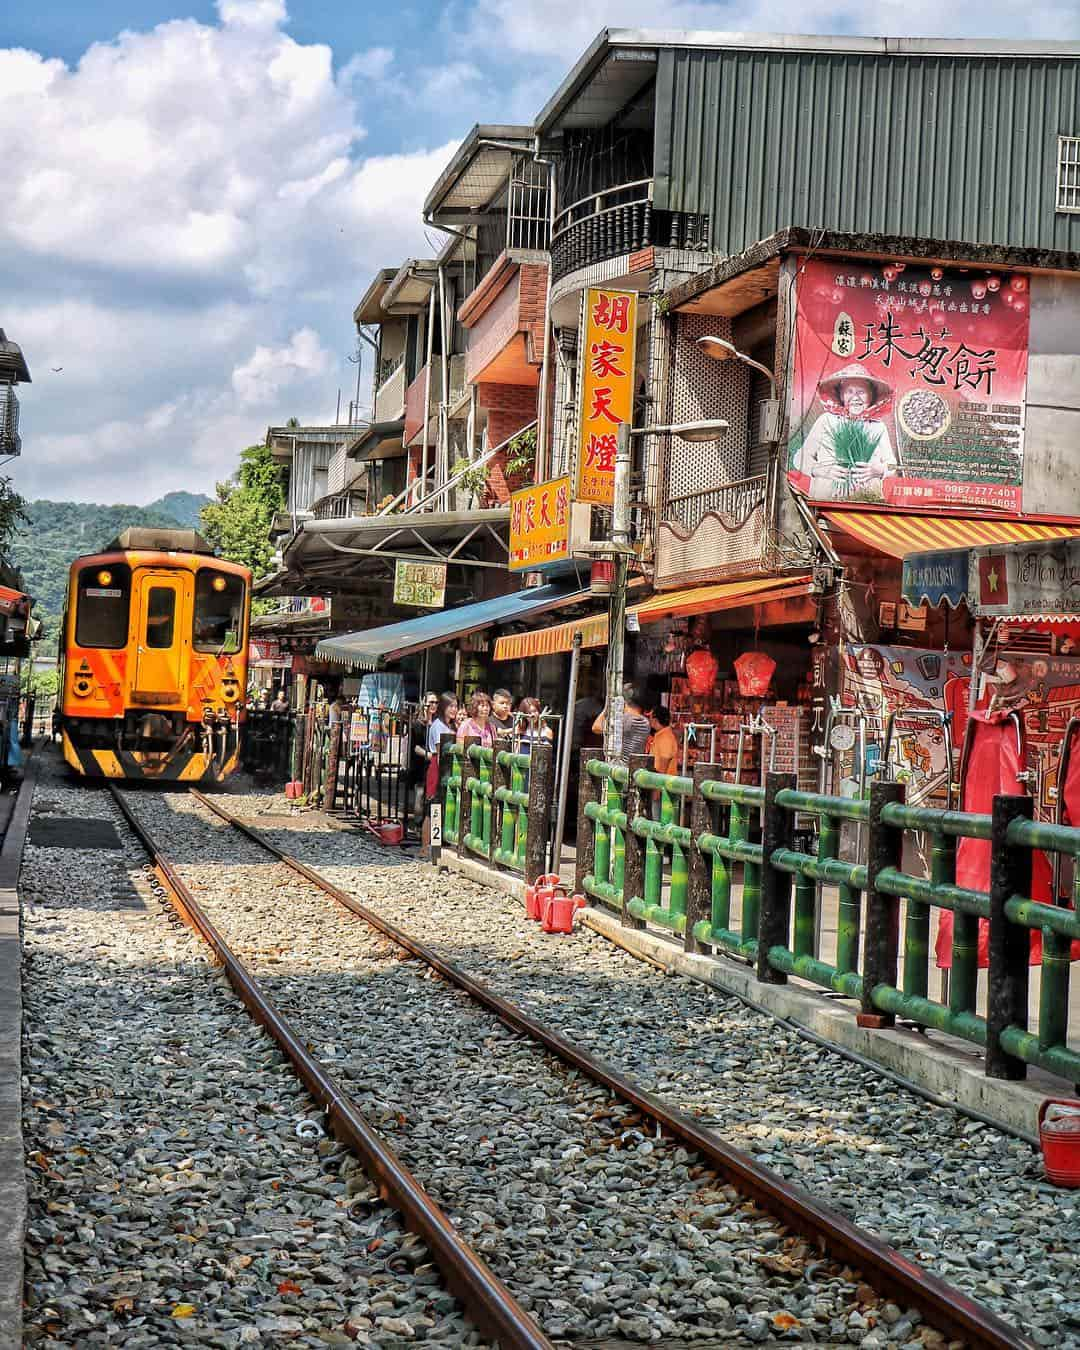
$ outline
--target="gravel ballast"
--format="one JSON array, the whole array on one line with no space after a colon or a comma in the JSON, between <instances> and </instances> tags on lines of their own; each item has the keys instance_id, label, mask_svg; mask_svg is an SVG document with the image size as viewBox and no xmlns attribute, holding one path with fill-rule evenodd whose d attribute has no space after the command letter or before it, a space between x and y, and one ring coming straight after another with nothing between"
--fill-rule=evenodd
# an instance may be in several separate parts
<instances>
[{"instance_id":1,"label":"gravel ballast","mask_svg":"<svg viewBox=\"0 0 1080 1350\"><path fill-rule=\"evenodd\" d=\"M710 987L639 962L587 928L568 938L543 934L525 919L519 902L453 874L439 873L363 835L331 827L318 813L296 811L286 827L280 821L289 809L281 796L221 796L223 807L263 825L269 838L577 1043L702 1120L721 1136L823 1199L1025 1330L1038 1346L1080 1346L1080 1193L1054 1188L1043 1179L1040 1156L1025 1143L904 1090L855 1063L806 1042L789 1028Z\"/></svg>"},{"instance_id":2,"label":"gravel ballast","mask_svg":"<svg viewBox=\"0 0 1080 1350\"><path fill-rule=\"evenodd\" d=\"M130 796L131 806L163 846L215 926L366 1114L552 1339L579 1345L614 1337L623 1342L673 1344L700 1340L737 1346L781 1339L871 1346L943 1344L914 1311L898 1308L776 1224L677 1144L653 1137L646 1124L599 1087L499 1023L497 1019L187 797L153 798ZM431 872L389 868L396 878L431 881Z\"/></svg>"},{"instance_id":3,"label":"gravel ballast","mask_svg":"<svg viewBox=\"0 0 1080 1350\"><path fill-rule=\"evenodd\" d=\"M392 1347L421 1340L453 1346L485 1344L466 1322L422 1244L377 1196L353 1158L320 1131L321 1114L266 1035L251 1022L202 943L157 904L143 853L102 790L66 786L59 773L44 773L35 793L36 815L107 818L115 822L124 850L26 847L21 882L24 919L24 1119L30 1206L26 1251L24 1341L35 1346L275 1345Z\"/></svg>"}]
</instances>

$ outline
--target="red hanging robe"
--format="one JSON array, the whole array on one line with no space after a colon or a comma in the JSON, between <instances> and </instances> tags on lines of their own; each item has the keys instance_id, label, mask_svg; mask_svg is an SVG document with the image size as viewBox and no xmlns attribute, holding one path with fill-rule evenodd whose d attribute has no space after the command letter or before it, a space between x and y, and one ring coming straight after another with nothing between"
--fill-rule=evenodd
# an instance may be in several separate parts
<instances>
[{"instance_id":1,"label":"red hanging robe","mask_svg":"<svg viewBox=\"0 0 1080 1350\"><path fill-rule=\"evenodd\" d=\"M995 795L1025 793L1017 777L1025 768L1015 722L1009 712L977 710L970 717L975 724L962 787L961 810L990 815ZM990 886L991 840L960 838L956 845L956 884L961 887L987 893ZM1032 898L1044 903L1052 903L1052 869L1046 853L1033 849ZM949 969L952 963L953 912L949 910L940 910L935 952L937 968ZM989 961L989 923L980 918L977 947L979 968L987 968ZM1041 962L1041 932L1032 929L1030 943L1030 964ZM1080 784L1076 785L1077 812L1080 819Z\"/></svg>"}]
</instances>

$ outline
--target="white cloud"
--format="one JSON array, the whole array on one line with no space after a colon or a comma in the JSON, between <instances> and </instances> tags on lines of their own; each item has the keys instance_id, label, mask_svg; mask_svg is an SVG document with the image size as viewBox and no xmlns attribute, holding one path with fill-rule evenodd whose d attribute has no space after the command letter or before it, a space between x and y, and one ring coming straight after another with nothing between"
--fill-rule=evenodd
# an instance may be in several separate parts
<instances>
[{"instance_id":1,"label":"white cloud","mask_svg":"<svg viewBox=\"0 0 1080 1350\"><path fill-rule=\"evenodd\" d=\"M302 328L293 334L287 345L277 348L259 345L248 360L234 369L231 378L232 388L242 405L272 405L282 389L291 385L300 377L320 376L329 373L333 363L331 355L322 347L317 333L312 328Z\"/></svg>"},{"instance_id":2,"label":"white cloud","mask_svg":"<svg viewBox=\"0 0 1080 1350\"><path fill-rule=\"evenodd\" d=\"M388 70L393 55L383 48L357 53L351 74L335 76L329 47L297 43L281 29L287 15L282 0L219 0L217 25L181 19L91 46L74 67L24 50L0 50L0 160L5 166L5 209L0 215L0 248L5 274L0 321L25 350L36 382L22 390L24 449L15 480L27 495L145 499L169 487L207 486L228 472L236 453L278 419L332 415L338 383L352 389L351 308L376 268L428 250L419 216L424 195L455 146L365 157L356 76Z\"/></svg>"},{"instance_id":3,"label":"white cloud","mask_svg":"<svg viewBox=\"0 0 1080 1350\"><path fill-rule=\"evenodd\" d=\"M1043 0L1020 10L1009 0L985 0L975 12L960 6L942 6L939 0L874 0L857 6L850 0L736 0L732 3L697 3L691 0L623 0L614 11L609 0L475 0L466 32L475 48L491 46L523 56L574 61L604 27L702 30L737 33L857 33L866 35L964 37L1029 37L1064 38L1080 34L1080 9L1074 0Z\"/></svg>"}]
</instances>

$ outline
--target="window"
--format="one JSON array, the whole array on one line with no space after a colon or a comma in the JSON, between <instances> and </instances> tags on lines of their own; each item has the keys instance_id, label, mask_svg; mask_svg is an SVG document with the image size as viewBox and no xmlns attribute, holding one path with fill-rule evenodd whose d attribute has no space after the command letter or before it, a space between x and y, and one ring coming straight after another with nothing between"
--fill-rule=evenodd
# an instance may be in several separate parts
<instances>
[{"instance_id":1,"label":"window","mask_svg":"<svg viewBox=\"0 0 1080 1350\"><path fill-rule=\"evenodd\" d=\"M1080 213L1080 136L1058 136L1058 165L1056 210L1060 212Z\"/></svg>"},{"instance_id":2,"label":"window","mask_svg":"<svg viewBox=\"0 0 1080 1350\"><path fill-rule=\"evenodd\" d=\"M75 641L78 647L119 649L126 645L128 634L131 576L130 567L122 563L108 563L85 567L78 572L77 583Z\"/></svg>"},{"instance_id":3,"label":"window","mask_svg":"<svg viewBox=\"0 0 1080 1350\"><path fill-rule=\"evenodd\" d=\"M176 591L170 587L150 587L147 601L146 646L151 649L166 649L172 647L174 640Z\"/></svg>"},{"instance_id":4,"label":"window","mask_svg":"<svg viewBox=\"0 0 1080 1350\"><path fill-rule=\"evenodd\" d=\"M245 586L242 577L208 569L200 569L196 577L193 628L193 640L195 650L220 654L234 654L239 651L242 636L245 601Z\"/></svg>"}]
</instances>

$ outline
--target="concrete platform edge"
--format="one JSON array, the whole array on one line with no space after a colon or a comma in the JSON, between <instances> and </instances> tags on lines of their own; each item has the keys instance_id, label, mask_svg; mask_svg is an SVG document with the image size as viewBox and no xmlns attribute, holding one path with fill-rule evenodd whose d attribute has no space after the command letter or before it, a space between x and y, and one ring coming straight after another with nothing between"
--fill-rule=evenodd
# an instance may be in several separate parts
<instances>
[{"instance_id":1,"label":"concrete platform edge","mask_svg":"<svg viewBox=\"0 0 1080 1350\"><path fill-rule=\"evenodd\" d=\"M15 1350L22 1345L23 1253L27 1212L27 1189L21 1125L21 1026L22 1022L20 909L18 879L37 770L31 759L22 783L0 854L0 1214L4 1215L0 1230L0 1350Z\"/></svg>"},{"instance_id":2,"label":"concrete platform edge","mask_svg":"<svg viewBox=\"0 0 1080 1350\"><path fill-rule=\"evenodd\" d=\"M729 958L686 954L668 938L646 930L624 928L616 917L593 907L581 911L578 920L633 955L726 992L746 998L843 1049L853 1051L924 1089L961 1107L981 1113L1004 1126L1037 1136L1038 1111L1045 1094L1031 1085L986 1078L981 1055L932 1043L919 1033L906 1030L871 1030L858 1027L852 1009L812 990L792 984L770 985L759 983L750 968ZM523 900L525 884L519 879L445 851L439 864L481 884Z\"/></svg>"}]
</instances>

